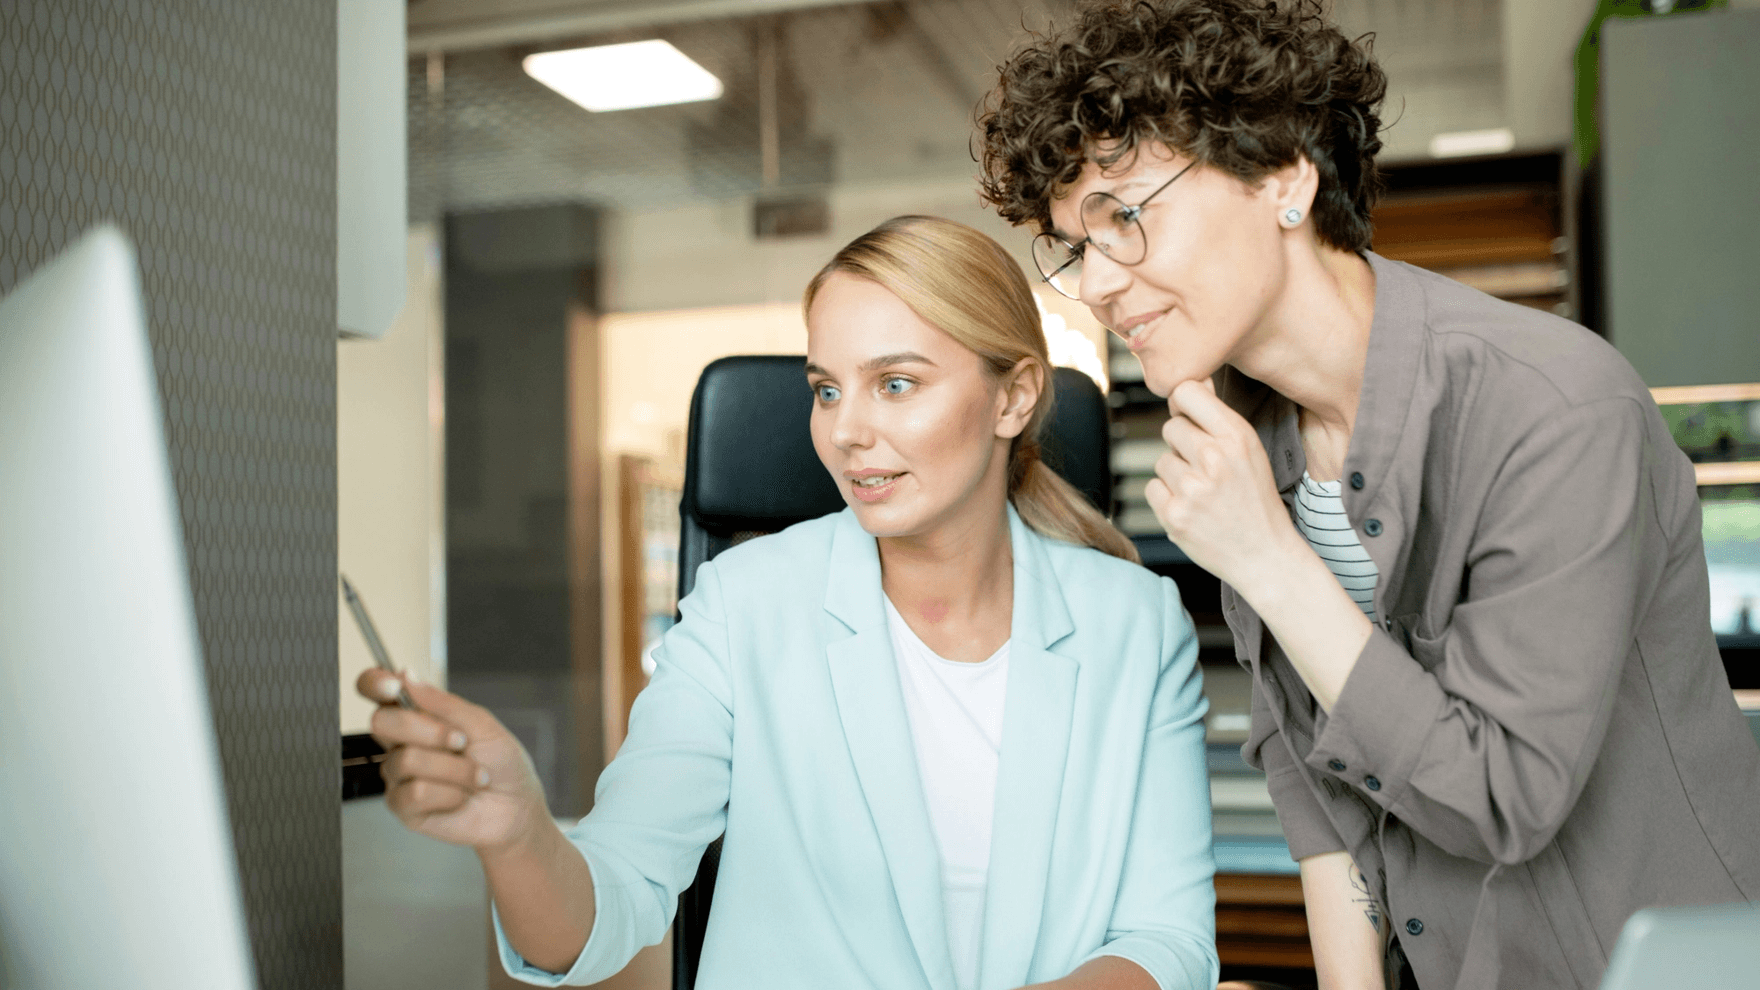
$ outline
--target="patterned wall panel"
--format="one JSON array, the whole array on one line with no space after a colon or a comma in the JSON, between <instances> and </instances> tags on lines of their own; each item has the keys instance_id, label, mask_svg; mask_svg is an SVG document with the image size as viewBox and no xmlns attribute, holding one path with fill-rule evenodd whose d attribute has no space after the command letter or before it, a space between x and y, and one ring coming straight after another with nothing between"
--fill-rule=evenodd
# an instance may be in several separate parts
<instances>
[{"instance_id":1,"label":"patterned wall panel","mask_svg":"<svg viewBox=\"0 0 1760 990\"><path fill-rule=\"evenodd\" d=\"M99 220L117 221L138 247L234 833L261 985L270 990L318 990L342 986L336 681L335 382L335 0L5 0L0 3L0 291L5 291ZM126 828L128 808L116 808L118 828Z\"/></svg>"}]
</instances>

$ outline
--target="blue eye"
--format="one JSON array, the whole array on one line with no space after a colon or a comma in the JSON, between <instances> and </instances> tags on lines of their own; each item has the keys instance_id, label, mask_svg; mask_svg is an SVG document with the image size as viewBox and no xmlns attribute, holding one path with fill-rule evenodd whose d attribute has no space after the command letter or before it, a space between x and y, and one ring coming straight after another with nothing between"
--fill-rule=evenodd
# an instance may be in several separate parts
<instances>
[{"instance_id":1,"label":"blue eye","mask_svg":"<svg viewBox=\"0 0 1760 990\"><path fill-rule=\"evenodd\" d=\"M914 386L914 383L906 379L898 377L892 377L885 380L882 385L883 390L892 395L898 395L903 394Z\"/></svg>"},{"instance_id":2,"label":"blue eye","mask_svg":"<svg viewBox=\"0 0 1760 990\"><path fill-rule=\"evenodd\" d=\"M840 395L839 389L834 386L825 384L814 387L815 394L819 401L828 403L836 401Z\"/></svg>"}]
</instances>

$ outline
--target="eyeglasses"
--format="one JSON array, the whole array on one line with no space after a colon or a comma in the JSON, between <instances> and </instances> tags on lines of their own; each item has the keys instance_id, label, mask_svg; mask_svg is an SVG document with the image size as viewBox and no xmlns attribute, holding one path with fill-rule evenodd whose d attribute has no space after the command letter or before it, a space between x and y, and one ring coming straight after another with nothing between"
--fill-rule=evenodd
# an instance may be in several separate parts
<instances>
[{"instance_id":1,"label":"eyeglasses","mask_svg":"<svg viewBox=\"0 0 1760 990\"><path fill-rule=\"evenodd\" d=\"M1147 256L1146 234L1140 222L1141 213L1147 203L1193 167L1195 161L1189 164L1135 205L1128 205L1106 192L1093 192L1082 200L1080 218L1085 238L1073 246L1054 234L1041 234L1033 240L1033 256L1044 280L1060 293L1071 299L1079 299L1084 252L1090 244L1115 262L1129 267L1138 264Z\"/></svg>"}]
</instances>

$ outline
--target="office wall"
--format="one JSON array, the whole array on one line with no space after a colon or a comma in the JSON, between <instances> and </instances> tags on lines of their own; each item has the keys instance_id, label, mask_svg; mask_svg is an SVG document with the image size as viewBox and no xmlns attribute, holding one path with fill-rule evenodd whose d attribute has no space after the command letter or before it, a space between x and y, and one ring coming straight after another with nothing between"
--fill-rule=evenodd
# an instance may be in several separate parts
<instances>
[{"instance_id":1,"label":"office wall","mask_svg":"<svg viewBox=\"0 0 1760 990\"><path fill-rule=\"evenodd\" d=\"M347 338L337 342L337 468L339 565L363 597L392 660L428 682L444 687L446 671L443 464L443 319L439 232L433 224L419 224L407 231L403 307L381 339ZM374 662L357 627L339 598L339 690L342 733L361 733L368 729L373 706L354 691L355 679Z\"/></svg>"},{"instance_id":2,"label":"office wall","mask_svg":"<svg viewBox=\"0 0 1760 990\"><path fill-rule=\"evenodd\" d=\"M335 583L335 0L238 3L233 0L8 0L0 5L0 291L7 290L97 222L113 219L136 240L192 579L195 605L256 967L264 990L319 990L341 986ZM116 808L117 828L127 828L128 808Z\"/></svg>"},{"instance_id":3,"label":"office wall","mask_svg":"<svg viewBox=\"0 0 1760 990\"><path fill-rule=\"evenodd\" d=\"M1023 264L1030 264L1030 237L1013 229L979 203L975 181L965 177L955 180L837 188L830 192L831 230L821 236L759 241L752 234L751 200L742 198L669 209L608 209L603 244L602 288L605 312L635 312L778 302L797 304L808 280L843 245L888 218L907 213L926 213L950 218L984 231L1014 252Z\"/></svg>"}]
</instances>

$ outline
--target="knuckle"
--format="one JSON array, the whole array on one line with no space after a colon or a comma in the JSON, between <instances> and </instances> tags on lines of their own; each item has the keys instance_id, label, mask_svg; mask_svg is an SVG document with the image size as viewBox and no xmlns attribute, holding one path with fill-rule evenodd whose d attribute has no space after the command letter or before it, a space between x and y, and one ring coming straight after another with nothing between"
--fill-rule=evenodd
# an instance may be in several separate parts
<instances>
[{"instance_id":1,"label":"knuckle","mask_svg":"<svg viewBox=\"0 0 1760 990\"><path fill-rule=\"evenodd\" d=\"M431 716L394 708L394 713L399 716L405 726L403 731L407 739L412 743L424 747L438 747L444 745L445 732Z\"/></svg>"},{"instance_id":2,"label":"knuckle","mask_svg":"<svg viewBox=\"0 0 1760 990\"><path fill-rule=\"evenodd\" d=\"M401 777L418 777L421 772L421 760L424 755L422 751L416 748L406 746L400 748L395 752L396 770Z\"/></svg>"},{"instance_id":3,"label":"knuckle","mask_svg":"<svg viewBox=\"0 0 1760 990\"><path fill-rule=\"evenodd\" d=\"M415 775L409 767L407 750L400 747L381 764L381 775L387 782L388 786L394 786L412 779Z\"/></svg>"},{"instance_id":4,"label":"knuckle","mask_svg":"<svg viewBox=\"0 0 1760 990\"><path fill-rule=\"evenodd\" d=\"M436 787L431 781L420 779L412 779L405 785L403 789L411 806L425 807L434 803Z\"/></svg>"}]
</instances>

